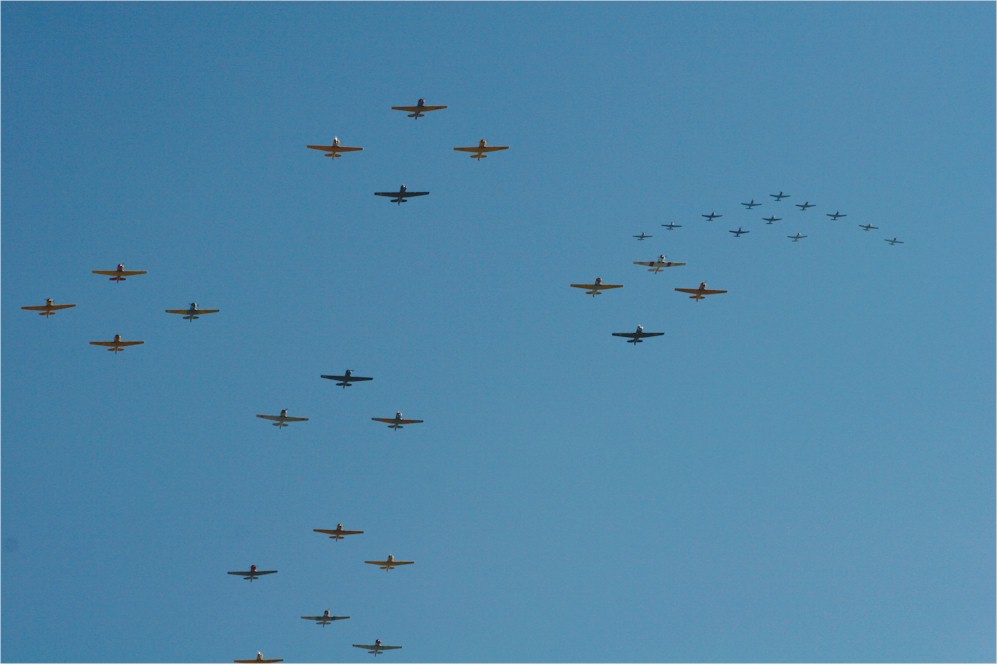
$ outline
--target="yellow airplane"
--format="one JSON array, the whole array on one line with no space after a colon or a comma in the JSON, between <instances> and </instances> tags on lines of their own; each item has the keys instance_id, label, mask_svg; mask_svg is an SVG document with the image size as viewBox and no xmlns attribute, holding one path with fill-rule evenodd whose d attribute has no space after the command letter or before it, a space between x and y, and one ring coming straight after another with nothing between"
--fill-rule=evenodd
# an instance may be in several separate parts
<instances>
[{"instance_id":1,"label":"yellow airplane","mask_svg":"<svg viewBox=\"0 0 998 665\"><path fill-rule=\"evenodd\" d=\"M109 347L107 350L115 353L123 351L124 347L143 344L145 341L122 341L120 334L115 334L113 341L94 341L88 342L92 345L104 346Z\"/></svg>"},{"instance_id":2,"label":"yellow airplane","mask_svg":"<svg viewBox=\"0 0 998 665\"><path fill-rule=\"evenodd\" d=\"M594 284L570 284L571 287L587 289L586 294L594 296L601 294L602 290L620 288L622 288L623 284L604 284L601 277L596 277Z\"/></svg>"},{"instance_id":3,"label":"yellow airplane","mask_svg":"<svg viewBox=\"0 0 998 665\"><path fill-rule=\"evenodd\" d=\"M366 564L378 565L382 569L387 571L392 569L397 566L413 564L414 561L396 561L393 554L389 554L385 561L374 561L376 560L365 561Z\"/></svg>"},{"instance_id":4,"label":"yellow airplane","mask_svg":"<svg viewBox=\"0 0 998 665\"><path fill-rule=\"evenodd\" d=\"M338 523L336 529L312 529L316 532L329 535L329 539L342 540L347 535L363 534L365 531L353 530L344 530L342 523Z\"/></svg>"},{"instance_id":5,"label":"yellow airplane","mask_svg":"<svg viewBox=\"0 0 998 665\"><path fill-rule=\"evenodd\" d=\"M276 663L283 662L283 659L264 659L262 652L258 652L258 653L255 659L237 659L232 662L237 663Z\"/></svg>"},{"instance_id":6,"label":"yellow airplane","mask_svg":"<svg viewBox=\"0 0 998 665\"><path fill-rule=\"evenodd\" d=\"M219 312L221 310L215 309L199 309L196 303L191 303L189 308L185 310L165 310L166 313L170 313L182 315L184 319L191 321L198 319L201 315L205 315Z\"/></svg>"},{"instance_id":7,"label":"yellow airplane","mask_svg":"<svg viewBox=\"0 0 998 665\"><path fill-rule=\"evenodd\" d=\"M454 150L457 151L475 153L471 155L471 158L478 160L488 157L485 153L506 150L510 147L506 146L488 146L485 138L480 140L478 147L455 147Z\"/></svg>"},{"instance_id":8,"label":"yellow airplane","mask_svg":"<svg viewBox=\"0 0 998 665\"><path fill-rule=\"evenodd\" d=\"M726 290L711 290L706 288L706 282L701 282L698 288L694 289L688 288L674 288L675 291L684 293L693 294L688 297L697 301L704 299L708 295L728 293Z\"/></svg>"},{"instance_id":9,"label":"yellow airplane","mask_svg":"<svg viewBox=\"0 0 998 665\"><path fill-rule=\"evenodd\" d=\"M368 653L377 656L381 651L393 649L401 649L401 646L395 646L383 645L380 639L376 639L374 645L353 644L352 646L356 648L367 649Z\"/></svg>"},{"instance_id":10,"label":"yellow airplane","mask_svg":"<svg viewBox=\"0 0 998 665\"><path fill-rule=\"evenodd\" d=\"M314 145L307 145L307 148L327 152L324 156L332 158L338 158L342 156L340 152L348 152L361 151L364 149L360 147L353 147L341 146L340 141L338 137L334 137L332 145L328 146Z\"/></svg>"},{"instance_id":11,"label":"yellow airplane","mask_svg":"<svg viewBox=\"0 0 998 665\"><path fill-rule=\"evenodd\" d=\"M390 418L372 417L371 420L380 422L387 423L389 428L396 430L400 429L405 425L423 423L423 420L407 419L402 419L402 411L397 411L394 418Z\"/></svg>"},{"instance_id":12,"label":"yellow airplane","mask_svg":"<svg viewBox=\"0 0 998 665\"><path fill-rule=\"evenodd\" d=\"M109 276L111 281L120 282L131 276L146 274L148 272L144 270L137 270L126 271L124 268L124 264L119 264L115 270L92 270L92 273L102 275Z\"/></svg>"},{"instance_id":13,"label":"yellow airplane","mask_svg":"<svg viewBox=\"0 0 998 665\"><path fill-rule=\"evenodd\" d=\"M49 317L54 315L57 310L65 309L75 307L75 304L54 304L53 298L48 298L45 305L35 306L22 306L21 309L32 311L38 311L40 316Z\"/></svg>"},{"instance_id":14,"label":"yellow airplane","mask_svg":"<svg viewBox=\"0 0 998 665\"><path fill-rule=\"evenodd\" d=\"M425 103L425 99L420 98L418 101L416 106L396 106L390 107L394 110L404 111L408 113L408 117L417 119L426 113L432 111L446 109L446 105L438 106L427 106Z\"/></svg>"}]
</instances>

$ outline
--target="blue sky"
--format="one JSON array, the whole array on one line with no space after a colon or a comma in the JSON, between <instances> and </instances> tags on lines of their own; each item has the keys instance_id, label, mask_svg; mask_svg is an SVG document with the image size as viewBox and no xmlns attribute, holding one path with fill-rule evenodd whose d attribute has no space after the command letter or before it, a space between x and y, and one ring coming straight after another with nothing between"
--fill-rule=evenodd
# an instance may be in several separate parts
<instances>
[{"instance_id":1,"label":"blue sky","mask_svg":"<svg viewBox=\"0 0 998 665\"><path fill-rule=\"evenodd\" d=\"M995 662L995 6L991 3L7 3L2 4L2 659L7 662L223 662L257 653L299 662L366 661L350 643L380 640L405 647L383 658L401 662ZM365 150L334 161L304 147L335 137ZM478 163L450 149L484 139L511 148ZM399 207L371 194L403 184L432 194ZM450 108L415 121L389 109L421 98ZM50 297L79 305L47 320L19 309ZM149 273L118 285L89 273L121 263ZM193 301L222 312L190 323L162 312ZM115 356L86 343L117 334L146 343ZM609 334L640 325L666 334L634 348ZM348 368L376 380L343 390L318 377ZM253 416L283 409L311 420L280 431ZM398 411L427 422L395 433L369 419ZM567 285L598 277L625 287L594 299ZM694 303L672 290L702 282L730 293ZM687 265L653 275L631 263L664 254ZM361 562L390 553L417 564L387 574ZM252 584L224 574L252 564L281 572ZM340 523L366 534L336 543L310 531ZM297 618L327 609L353 618L322 629Z\"/></svg>"}]
</instances>

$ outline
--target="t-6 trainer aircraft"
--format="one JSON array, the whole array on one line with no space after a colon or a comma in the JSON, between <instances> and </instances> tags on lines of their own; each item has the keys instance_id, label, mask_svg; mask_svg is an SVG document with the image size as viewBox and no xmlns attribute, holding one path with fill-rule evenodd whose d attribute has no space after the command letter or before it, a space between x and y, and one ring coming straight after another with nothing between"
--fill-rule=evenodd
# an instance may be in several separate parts
<instances>
[{"instance_id":1,"label":"t-6 trainer aircraft","mask_svg":"<svg viewBox=\"0 0 998 665\"><path fill-rule=\"evenodd\" d=\"M330 539L341 540L347 535L352 535L363 534L365 531L355 530L344 530L342 523L338 523L336 529L312 529L316 532L328 535Z\"/></svg>"},{"instance_id":2,"label":"t-6 trainer aircraft","mask_svg":"<svg viewBox=\"0 0 998 665\"><path fill-rule=\"evenodd\" d=\"M601 277L597 277L594 283L590 284L570 284L570 287L586 289L586 294L592 295L594 297L600 294L604 290L619 288L622 288L623 284L604 284Z\"/></svg>"},{"instance_id":3,"label":"t-6 trainer aircraft","mask_svg":"<svg viewBox=\"0 0 998 665\"><path fill-rule=\"evenodd\" d=\"M865 231L867 231L875 229L879 229L879 227L874 226L870 224L867 224L863 225L857 225Z\"/></svg>"},{"instance_id":4,"label":"t-6 trainer aircraft","mask_svg":"<svg viewBox=\"0 0 998 665\"><path fill-rule=\"evenodd\" d=\"M316 145L307 145L307 148L311 149L324 151L326 153L324 156L336 159L343 156L338 153L360 151L364 149L360 147L353 147L341 146L340 141L338 137L334 137L332 145L328 146Z\"/></svg>"},{"instance_id":5,"label":"t-6 trainer aircraft","mask_svg":"<svg viewBox=\"0 0 998 665\"><path fill-rule=\"evenodd\" d=\"M57 310L60 310L75 307L75 304L54 304L54 300L52 298L48 298L45 305L33 306L22 306L21 309L32 311L37 311L40 316L49 317L54 315Z\"/></svg>"},{"instance_id":6,"label":"t-6 trainer aircraft","mask_svg":"<svg viewBox=\"0 0 998 665\"><path fill-rule=\"evenodd\" d=\"M371 654L377 656L381 651L393 649L401 649L401 646L393 646L383 645L380 639L376 639L374 645L353 644L352 646L357 648L366 649Z\"/></svg>"},{"instance_id":7,"label":"t-6 trainer aircraft","mask_svg":"<svg viewBox=\"0 0 998 665\"><path fill-rule=\"evenodd\" d=\"M770 194L770 196L774 198L778 202L785 198L789 197L791 195L785 194L781 191L777 194Z\"/></svg>"},{"instance_id":8,"label":"t-6 trainer aircraft","mask_svg":"<svg viewBox=\"0 0 998 665\"><path fill-rule=\"evenodd\" d=\"M665 335L661 332L644 332L644 329L642 325L638 325L635 332L618 332L610 333L614 336L624 337L628 338L627 343L637 344L643 342L643 338Z\"/></svg>"},{"instance_id":9,"label":"t-6 trainer aircraft","mask_svg":"<svg viewBox=\"0 0 998 665\"><path fill-rule=\"evenodd\" d=\"M637 239L640 241L650 238L654 237L646 234L642 231L640 235L633 235L632 237Z\"/></svg>"},{"instance_id":10,"label":"t-6 trainer aircraft","mask_svg":"<svg viewBox=\"0 0 998 665\"><path fill-rule=\"evenodd\" d=\"M364 563L369 564L376 565L380 568L387 571L392 569L397 566L414 564L414 561L396 561L393 554L389 554L386 560L382 561L370 560Z\"/></svg>"},{"instance_id":11,"label":"t-6 trainer aircraft","mask_svg":"<svg viewBox=\"0 0 998 665\"><path fill-rule=\"evenodd\" d=\"M388 423L388 427L396 430L400 429L405 425L416 424L424 422L423 420L409 419L402 419L402 411L397 411L394 418L388 418L372 417L371 420L381 422Z\"/></svg>"},{"instance_id":12,"label":"t-6 trainer aircraft","mask_svg":"<svg viewBox=\"0 0 998 665\"><path fill-rule=\"evenodd\" d=\"M746 203L742 202L741 205L746 206L747 209L751 210L753 207L761 205L761 203L754 202L754 199L751 199L750 202Z\"/></svg>"},{"instance_id":13,"label":"t-6 trainer aircraft","mask_svg":"<svg viewBox=\"0 0 998 665\"><path fill-rule=\"evenodd\" d=\"M793 236L788 236L786 237L790 239L794 242L797 242L802 239L807 238L807 236L803 235L798 232Z\"/></svg>"},{"instance_id":14,"label":"t-6 trainer aircraft","mask_svg":"<svg viewBox=\"0 0 998 665\"><path fill-rule=\"evenodd\" d=\"M287 427L289 422L302 422L310 419L303 417L292 417L287 415L287 409L282 409L279 415L273 415L257 414L256 417L269 420L277 421L271 424L280 428Z\"/></svg>"},{"instance_id":15,"label":"t-6 trainer aircraft","mask_svg":"<svg viewBox=\"0 0 998 665\"><path fill-rule=\"evenodd\" d=\"M722 217L724 215L719 214L715 214L713 211L709 214L710 215L706 214L700 215L705 218L709 221L713 221L714 219Z\"/></svg>"},{"instance_id":16,"label":"t-6 trainer aircraft","mask_svg":"<svg viewBox=\"0 0 998 665\"><path fill-rule=\"evenodd\" d=\"M743 234L746 234L750 232L746 230L744 230L740 227L739 226L738 230L729 230L729 232L734 234L736 238Z\"/></svg>"},{"instance_id":17,"label":"t-6 trainer aircraft","mask_svg":"<svg viewBox=\"0 0 998 665\"><path fill-rule=\"evenodd\" d=\"M344 388L350 386L352 381L369 381L374 379L371 377L356 377L352 375L352 369L346 369L343 375L319 375L323 378L337 381L336 385L341 386Z\"/></svg>"},{"instance_id":18,"label":"t-6 trainer aircraft","mask_svg":"<svg viewBox=\"0 0 998 665\"><path fill-rule=\"evenodd\" d=\"M318 616L301 616L300 619L315 621L318 625L322 625L323 627L336 620L343 620L351 618L350 616L332 616L329 609L326 610L324 610L323 614Z\"/></svg>"},{"instance_id":19,"label":"t-6 trainer aircraft","mask_svg":"<svg viewBox=\"0 0 998 665\"><path fill-rule=\"evenodd\" d=\"M417 102L416 106L396 106L390 107L394 110L404 111L408 113L408 117L418 119L427 113L432 111L446 109L447 105L427 106L424 99L420 98Z\"/></svg>"},{"instance_id":20,"label":"t-6 trainer aircraft","mask_svg":"<svg viewBox=\"0 0 998 665\"><path fill-rule=\"evenodd\" d=\"M897 244L904 244L903 241L898 240L895 236L893 239L885 239L885 242L889 242L888 243L893 246Z\"/></svg>"},{"instance_id":21,"label":"t-6 trainer aircraft","mask_svg":"<svg viewBox=\"0 0 998 665\"><path fill-rule=\"evenodd\" d=\"M390 201L401 205L401 203L406 202L406 198L426 195L430 192L409 192L406 185L402 184L398 192L375 192L374 194L378 196L393 197Z\"/></svg>"},{"instance_id":22,"label":"t-6 trainer aircraft","mask_svg":"<svg viewBox=\"0 0 998 665\"><path fill-rule=\"evenodd\" d=\"M834 213L826 213L826 216L829 216L834 222L834 220L838 220L839 218L847 216L846 214L840 214L838 210Z\"/></svg>"},{"instance_id":23,"label":"t-6 trainer aircraft","mask_svg":"<svg viewBox=\"0 0 998 665\"><path fill-rule=\"evenodd\" d=\"M143 344L145 341L122 341L120 334L115 334L113 341L94 341L88 342L92 345L95 345L109 347L107 350L115 353L123 351L124 347Z\"/></svg>"},{"instance_id":24,"label":"t-6 trainer aircraft","mask_svg":"<svg viewBox=\"0 0 998 665\"><path fill-rule=\"evenodd\" d=\"M168 313L182 315L184 319L191 321L198 319L201 315L205 315L219 312L221 310L215 309L199 309L197 303L191 303L189 308L185 310L164 310Z\"/></svg>"},{"instance_id":25,"label":"t-6 trainer aircraft","mask_svg":"<svg viewBox=\"0 0 998 665\"><path fill-rule=\"evenodd\" d=\"M665 260L665 255L661 255L654 261L634 261L633 264L637 265L648 266L650 272L657 273L661 272L662 269L669 267L677 267L687 265L683 262L673 262Z\"/></svg>"},{"instance_id":26,"label":"t-6 trainer aircraft","mask_svg":"<svg viewBox=\"0 0 998 665\"><path fill-rule=\"evenodd\" d=\"M767 224L772 224L777 221L781 221L782 218L775 218L777 217L771 215L770 217L766 217L762 218L763 220L767 222Z\"/></svg>"},{"instance_id":27,"label":"t-6 trainer aircraft","mask_svg":"<svg viewBox=\"0 0 998 665\"><path fill-rule=\"evenodd\" d=\"M477 147L455 147L454 150L457 151L475 153L469 156L474 159L478 160L488 157L485 153L510 149L509 146L488 146L486 139L482 138Z\"/></svg>"},{"instance_id":28,"label":"t-6 trainer aircraft","mask_svg":"<svg viewBox=\"0 0 998 665\"><path fill-rule=\"evenodd\" d=\"M248 571L230 571L226 574L242 576L245 579L251 581L251 582L261 576L270 574L274 574L278 572L277 570L262 571L258 570L256 565L251 565L250 570Z\"/></svg>"},{"instance_id":29,"label":"t-6 trainer aircraft","mask_svg":"<svg viewBox=\"0 0 998 665\"><path fill-rule=\"evenodd\" d=\"M666 228L670 231L676 228L681 228L682 225L679 225L671 222L667 224L660 225Z\"/></svg>"},{"instance_id":30,"label":"t-6 trainer aircraft","mask_svg":"<svg viewBox=\"0 0 998 665\"><path fill-rule=\"evenodd\" d=\"M684 293L693 294L688 297L697 301L704 299L708 295L728 293L726 290L710 290L706 288L706 282L701 282L698 288L694 289L688 288L674 288L675 291Z\"/></svg>"},{"instance_id":31,"label":"t-6 trainer aircraft","mask_svg":"<svg viewBox=\"0 0 998 665\"><path fill-rule=\"evenodd\" d=\"M810 204L809 202L805 201L805 203L801 204L795 204L795 206L799 208L804 212L809 208L813 207L817 204Z\"/></svg>"},{"instance_id":32,"label":"t-6 trainer aircraft","mask_svg":"<svg viewBox=\"0 0 998 665\"><path fill-rule=\"evenodd\" d=\"M239 659L232 661L235 663L276 663L283 662L283 659L264 659L262 652L258 652L258 653L255 659Z\"/></svg>"},{"instance_id":33,"label":"t-6 trainer aircraft","mask_svg":"<svg viewBox=\"0 0 998 665\"><path fill-rule=\"evenodd\" d=\"M120 282L131 276L146 274L148 272L144 270L136 270L126 271L124 268L124 264L119 264L115 270L92 270L92 273L102 275L109 276L111 281Z\"/></svg>"}]
</instances>

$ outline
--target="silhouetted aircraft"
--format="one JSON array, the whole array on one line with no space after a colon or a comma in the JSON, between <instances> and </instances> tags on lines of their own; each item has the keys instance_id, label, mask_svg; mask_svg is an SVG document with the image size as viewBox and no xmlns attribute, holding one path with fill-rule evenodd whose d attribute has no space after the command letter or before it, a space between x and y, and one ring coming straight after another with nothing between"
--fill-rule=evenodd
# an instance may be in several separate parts
<instances>
[{"instance_id":1,"label":"silhouetted aircraft","mask_svg":"<svg viewBox=\"0 0 998 665\"><path fill-rule=\"evenodd\" d=\"M815 204L811 204L807 201L803 204L795 204L797 208L798 207L803 211L811 207L815 207Z\"/></svg>"},{"instance_id":2,"label":"silhouetted aircraft","mask_svg":"<svg viewBox=\"0 0 998 665\"><path fill-rule=\"evenodd\" d=\"M870 224L867 224L863 225L857 225L865 231L867 231L875 229L879 229L879 227L874 226Z\"/></svg>"},{"instance_id":3,"label":"silhouetted aircraft","mask_svg":"<svg viewBox=\"0 0 998 665\"><path fill-rule=\"evenodd\" d=\"M354 381L369 381L374 379L371 377L357 377L352 375L352 370L346 369L343 375L321 375L321 378L333 380L337 381L336 385L344 387L349 387Z\"/></svg>"},{"instance_id":4,"label":"silhouetted aircraft","mask_svg":"<svg viewBox=\"0 0 998 665\"><path fill-rule=\"evenodd\" d=\"M726 290L710 290L706 288L706 282L701 282L698 288L694 289L688 288L674 288L675 291L684 293L693 294L688 297L697 301L704 299L708 295L728 293Z\"/></svg>"},{"instance_id":5,"label":"silhouetted aircraft","mask_svg":"<svg viewBox=\"0 0 998 665\"><path fill-rule=\"evenodd\" d=\"M395 567L403 565L409 565L414 563L414 561L396 561L393 554L389 554L386 560L382 561L372 560L363 562L365 563L379 566L379 568L387 571L392 569Z\"/></svg>"},{"instance_id":6,"label":"silhouetted aircraft","mask_svg":"<svg viewBox=\"0 0 998 665\"><path fill-rule=\"evenodd\" d=\"M746 206L747 209L751 210L753 207L761 205L761 203L754 202L754 199L751 199L749 203L746 203L742 202L741 205Z\"/></svg>"},{"instance_id":7,"label":"silhouetted aircraft","mask_svg":"<svg viewBox=\"0 0 998 665\"><path fill-rule=\"evenodd\" d=\"M230 571L226 574L242 576L246 580L252 581L264 575L273 574L277 573L277 570L262 571L258 570L256 565L251 565L250 570L248 571Z\"/></svg>"},{"instance_id":8,"label":"silhouetted aircraft","mask_svg":"<svg viewBox=\"0 0 998 665\"><path fill-rule=\"evenodd\" d=\"M341 540L348 535L364 534L364 531L356 530L344 530L342 523L338 523L336 529L313 529L314 532L320 533L328 535L330 539Z\"/></svg>"},{"instance_id":9,"label":"silhouetted aircraft","mask_svg":"<svg viewBox=\"0 0 998 665\"><path fill-rule=\"evenodd\" d=\"M739 226L738 230L729 230L730 233L734 234L736 238L743 234L746 234L750 232L746 230L744 230L740 227Z\"/></svg>"},{"instance_id":10,"label":"silhouetted aircraft","mask_svg":"<svg viewBox=\"0 0 998 665\"><path fill-rule=\"evenodd\" d=\"M661 332L644 332L644 329L642 325L638 325L635 332L618 332L610 333L615 336L628 338L627 343L637 344L643 342L643 338L665 335Z\"/></svg>"},{"instance_id":11,"label":"silhouetted aircraft","mask_svg":"<svg viewBox=\"0 0 998 665\"><path fill-rule=\"evenodd\" d=\"M364 149L360 147L352 147L342 146L338 137L334 137L332 144L328 146L316 145L307 145L307 148L317 150L326 151L324 156L332 158L338 158L343 156L338 153L360 151Z\"/></svg>"},{"instance_id":12,"label":"silhouetted aircraft","mask_svg":"<svg viewBox=\"0 0 998 665\"><path fill-rule=\"evenodd\" d=\"M198 319L201 315L205 315L219 312L221 310L215 309L199 309L196 303L191 303L189 308L185 310L164 310L168 313L182 315L184 319L191 321Z\"/></svg>"},{"instance_id":13,"label":"silhouetted aircraft","mask_svg":"<svg viewBox=\"0 0 998 665\"><path fill-rule=\"evenodd\" d=\"M682 225L679 225L671 222L667 224L660 225L666 228L670 231L677 228L681 228Z\"/></svg>"},{"instance_id":14,"label":"silhouetted aircraft","mask_svg":"<svg viewBox=\"0 0 998 665\"><path fill-rule=\"evenodd\" d=\"M701 216L707 219L709 220L707 221L712 221L717 218L721 217L724 215L716 214L712 211L709 215L703 214Z\"/></svg>"},{"instance_id":15,"label":"silhouetted aircraft","mask_svg":"<svg viewBox=\"0 0 998 665\"><path fill-rule=\"evenodd\" d=\"M255 659L239 659L232 661L235 663L276 663L283 662L283 659L264 659L262 652L258 652L258 653Z\"/></svg>"},{"instance_id":16,"label":"silhouetted aircraft","mask_svg":"<svg viewBox=\"0 0 998 665\"><path fill-rule=\"evenodd\" d=\"M683 262L673 262L665 260L665 255L661 255L654 261L634 261L634 265L640 265L649 267L650 272L658 273L663 269L669 267L677 267L687 265Z\"/></svg>"},{"instance_id":17,"label":"silhouetted aircraft","mask_svg":"<svg viewBox=\"0 0 998 665\"><path fill-rule=\"evenodd\" d=\"M38 312L40 316L49 317L54 315L59 310L76 307L76 304L54 304L54 300L52 298L48 298L45 305L33 306L22 306L21 309Z\"/></svg>"},{"instance_id":18,"label":"silhouetted aircraft","mask_svg":"<svg viewBox=\"0 0 998 665\"><path fill-rule=\"evenodd\" d=\"M287 415L287 409L282 409L279 415L273 415L257 414L256 417L269 420L276 421L272 423L275 426L280 428L287 427L288 423L308 421L310 419L303 417L292 417Z\"/></svg>"},{"instance_id":19,"label":"silhouetted aircraft","mask_svg":"<svg viewBox=\"0 0 998 665\"><path fill-rule=\"evenodd\" d=\"M571 287L587 289L586 294L594 296L601 294L602 290L605 290L618 288L622 288L623 284L603 284L601 277L596 277L594 284L570 284Z\"/></svg>"},{"instance_id":20,"label":"silhouetted aircraft","mask_svg":"<svg viewBox=\"0 0 998 665\"><path fill-rule=\"evenodd\" d=\"M786 198L790 196L788 194L784 194L781 189L781 191L777 194L770 194L770 196L774 198L778 202L782 200L782 198Z\"/></svg>"},{"instance_id":21,"label":"silhouetted aircraft","mask_svg":"<svg viewBox=\"0 0 998 665\"><path fill-rule=\"evenodd\" d=\"M837 211L834 213L826 213L826 216L829 216L833 221L839 219L839 218L847 216L846 214L841 214Z\"/></svg>"},{"instance_id":22,"label":"silhouetted aircraft","mask_svg":"<svg viewBox=\"0 0 998 665\"><path fill-rule=\"evenodd\" d=\"M350 616L334 616L330 614L330 610L326 609L321 616L300 616L301 619L314 621L319 625L323 626L323 627L336 620L343 620L351 618Z\"/></svg>"},{"instance_id":23,"label":"silhouetted aircraft","mask_svg":"<svg viewBox=\"0 0 998 665\"><path fill-rule=\"evenodd\" d=\"M900 244L904 244L903 241L898 240L895 236L893 239L885 239L886 242L893 246L893 245Z\"/></svg>"},{"instance_id":24,"label":"silhouetted aircraft","mask_svg":"<svg viewBox=\"0 0 998 665\"><path fill-rule=\"evenodd\" d=\"M423 423L423 420L407 419L402 419L402 411L397 411L394 418L388 418L372 417L371 420L381 422L388 423L388 427L396 430L400 429L405 425Z\"/></svg>"},{"instance_id":25,"label":"silhouetted aircraft","mask_svg":"<svg viewBox=\"0 0 998 665\"><path fill-rule=\"evenodd\" d=\"M109 276L111 281L121 282L126 280L127 277L145 274L148 272L144 270L136 270L126 271L124 268L124 264L119 264L115 270L92 270L92 273L102 275Z\"/></svg>"},{"instance_id":26,"label":"silhouetted aircraft","mask_svg":"<svg viewBox=\"0 0 998 665\"><path fill-rule=\"evenodd\" d=\"M402 184L398 192L375 192L374 194L378 196L395 197L390 200L400 205L408 199L406 198L412 197L428 195L429 192L409 192L406 185Z\"/></svg>"},{"instance_id":27,"label":"silhouetted aircraft","mask_svg":"<svg viewBox=\"0 0 998 665\"><path fill-rule=\"evenodd\" d=\"M370 650L367 652L376 656L383 651L393 649L401 649L401 646L393 646L383 645L380 639L377 639L374 645L352 644L353 647Z\"/></svg>"},{"instance_id":28,"label":"silhouetted aircraft","mask_svg":"<svg viewBox=\"0 0 998 665\"><path fill-rule=\"evenodd\" d=\"M798 242L799 240L808 237L805 235L803 235L798 232L798 233L793 236L788 236L786 237L792 239L793 242Z\"/></svg>"},{"instance_id":29,"label":"silhouetted aircraft","mask_svg":"<svg viewBox=\"0 0 998 665\"><path fill-rule=\"evenodd\" d=\"M143 344L145 341L122 341L120 334L115 334L113 341L94 341L88 342L92 345L95 345L109 347L107 350L115 353L123 351L124 347Z\"/></svg>"},{"instance_id":30,"label":"silhouetted aircraft","mask_svg":"<svg viewBox=\"0 0 998 665\"><path fill-rule=\"evenodd\" d=\"M488 157L485 153L506 150L510 147L508 146L488 146L487 142L483 137L480 141L477 147L454 147L455 152L456 151L468 152L475 153L469 156L474 159L478 160Z\"/></svg>"},{"instance_id":31,"label":"silhouetted aircraft","mask_svg":"<svg viewBox=\"0 0 998 665\"><path fill-rule=\"evenodd\" d=\"M643 231L640 235L633 235L632 237L637 239L640 241L644 241L642 240L654 237L650 235L646 235Z\"/></svg>"},{"instance_id":32,"label":"silhouetted aircraft","mask_svg":"<svg viewBox=\"0 0 998 665\"><path fill-rule=\"evenodd\" d=\"M777 221L781 221L782 218L778 218L774 216L769 216L771 217L766 217L762 218L763 220L767 222L767 224L772 224Z\"/></svg>"},{"instance_id":33,"label":"silhouetted aircraft","mask_svg":"<svg viewBox=\"0 0 998 665\"><path fill-rule=\"evenodd\" d=\"M394 110L404 111L408 113L408 117L418 119L427 113L432 111L446 109L448 106L427 106L424 99L420 98L415 106L396 106L390 107Z\"/></svg>"}]
</instances>

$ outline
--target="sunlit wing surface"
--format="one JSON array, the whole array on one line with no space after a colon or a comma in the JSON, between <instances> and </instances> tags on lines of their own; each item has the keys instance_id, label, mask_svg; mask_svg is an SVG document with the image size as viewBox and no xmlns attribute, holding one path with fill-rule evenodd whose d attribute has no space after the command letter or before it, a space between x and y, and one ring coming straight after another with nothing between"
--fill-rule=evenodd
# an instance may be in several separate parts
<instances>
[{"instance_id":1,"label":"sunlit wing surface","mask_svg":"<svg viewBox=\"0 0 998 665\"><path fill-rule=\"evenodd\" d=\"M147 274L147 271L143 270L124 270L120 271L114 270L93 270L92 273L95 274L109 276L117 276L126 277L138 275Z\"/></svg>"},{"instance_id":2,"label":"sunlit wing surface","mask_svg":"<svg viewBox=\"0 0 998 665\"><path fill-rule=\"evenodd\" d=\"M676 288L673 290L680 292L692 294L709 295L720 294L727 293L727 290L707 289L679 288Z\"/></svg>"},{"instance_id":3,"label":"sunlit wing surface","mask_svg":"<svg viewBox=\"0 0 998 665\"><path fill-rule=\"evenodd\" d=\"M329 529L313 529L314 532L336 536L355 535L365 533L361 530Z\"/></svg>"},{"instance_id":4,"label":"sunlit wing surface","mask_svg":"<svg viewBox=\"0 0 998 665\"><path fill-rule=\"evenodd\" d=\"M620 284L613 284L595 283L593 284L570 284L571 287L575 288L586 289L586 294L595 296L600 294L604 290L620 288L624 285Z\"/></svg>"},{"instance_id":5,"label":"sunlit wing surface","mask_svg":"<svg viewBox=\"0 0 998 665\"><path fill-rule=\"evenodd\" d=\"M76 304L54 304L50 298L45 305L33 306L22 306L21 309L31 311L36 311L40 313L38 315L48 317L54 315L56 311L64 309L76 307Z\"/></svg>"},{"instance_id":6,"label":"sunlit wing surface","mask_svg":"<svg viewBox=\"0 0 998 665\"><path fill-rule=\"evenodd\" d=\"M307 148L328 152L346 152L363 151L362 147L335 146L307 145Z\"/></svg>"},{"instance_id":7,"label":"sunlit wing surface","mask_svg":"<svg viewBox=\"0 0 998 665\"><path fill-rule=\"evenodd\" d=\"M358 648L369 650L370 653L377 653L377 651L389 650L396 649L401 649L401 646L381 645L370 645L354 644L351 646Z\"/></svg>"},{"instance_id":8,"label":"sunlit wing surface","mask_svg":"<svg viewBox=\"0 0 998 665\"><path fill-rule=\"evenodd\" d=\"M632 264L650 267L654 273L659 271L655 268L679 267L687 264L684 262L678 262L666 261L662 262L656 261L636 261Z\"/></svg>"},{"instance_id":9,"label":"sunlit wing surface","mask_svg":"<svg viewBox=\"0 0 998 665\"><path fill-rule=\"evenodd\" d=\"M413 419L406 419L384 418L372 417L372 420L385 423L392 424L398 424L403 425L423 423L423 420Z\"/></svg>"},{"instance_id":10,"label":"sunlit wing surface","mask_svg":"<svg viewBox=\"0 0 998 665\"><path fill-rule=\"evenodd\" d=\"M186 319L192 321L199 318L202 315L206 315L216 313L220 311L219 309L200 309L190 308L182 310L178 309L169 310L165 310L166 313L181 315Z\"/></svg>"},{"instance_id":11,"label":"sunlit wing surface","mask_svg":"<svg viewBox=\"0 0 998 665\"><path fill-rule=\"evenodd\" d=\"M458 151L474 153L481 152L486 153L510 149L509 146L488 146L486 147L455 147L454 150Z\"/></svg>"},{"instance_id":12,"label":"sunlit wing surface","mask_svg":"<svg viewBox=\"0 0 998 665\"><path fill-rule=\"evenodd\" d=\"M391 110L398 110L413 114L423 114L427 112L449 108L445 105L427 106L428 105L416 106L393 106Z\"/></svg>"},{"instance_id":13,"label":"sunlit wing surface","mask_svg":"<svg viewBox=\"0 0 998 665\"><path fill-rule=\"evenodd\" d=\"M257 414L257 417L260 418L280 422L302 422L310 420L306 417L279 416L273 415Z\"/></svg>"},{"instance_id":14,"label":"sunlit wing surface","mask_svg":"<svg viewBox=\"0 0 998 665\"><path fill-rule=\"evenodd\" d=\"M388 568L389 567L414 564L414 561L399 561L395 560L387 561L375 561L365 561L364 563Z\"/></svg>"}]
</instances>

